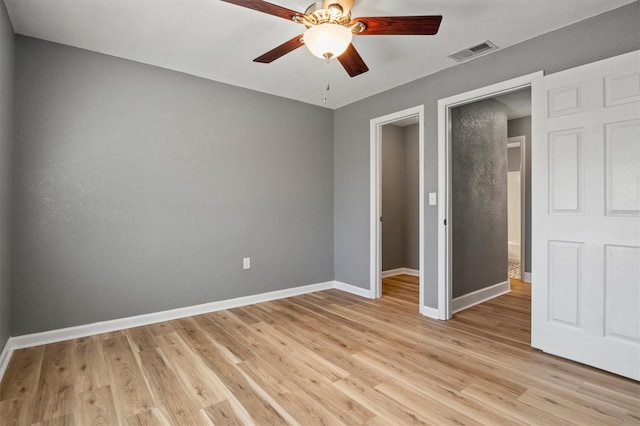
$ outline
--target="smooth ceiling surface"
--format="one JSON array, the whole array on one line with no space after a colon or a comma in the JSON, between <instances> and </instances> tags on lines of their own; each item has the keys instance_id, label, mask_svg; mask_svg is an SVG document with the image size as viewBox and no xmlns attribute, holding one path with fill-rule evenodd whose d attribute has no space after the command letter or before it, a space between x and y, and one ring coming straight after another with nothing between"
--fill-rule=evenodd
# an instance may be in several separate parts
<instances>
[{"instance_id":1,"label":"smooth ceiling surface","mask_svg":"<svg viewBox=\"0 0 640 426\"><path fill-rule=\"evenodd\" d=\"M335 59L327 66L303 47L269 64L252 63L252 59L303 32L303 25L216 0L5 0L16 33L128 59L329 108L337 108L458 64L446 56L457 51L488 40L503 48L632 2L626 0L356 0L351 16L444 15L439 34L433 36L354 36L353 43L371 70L355 78L349 78ZM274 0L271 2L303 13L312 1L290 0ZM327 81L331 84L327 102L323 104L323 92Z\"/></svg>"}]
</instances>

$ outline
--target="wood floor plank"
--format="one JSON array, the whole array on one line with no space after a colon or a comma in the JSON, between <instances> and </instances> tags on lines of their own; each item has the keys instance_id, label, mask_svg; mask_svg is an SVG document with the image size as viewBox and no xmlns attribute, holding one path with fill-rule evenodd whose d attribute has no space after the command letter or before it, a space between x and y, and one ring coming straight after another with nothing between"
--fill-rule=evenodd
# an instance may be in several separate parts
<instances>
[{"instance_id":1,"label":"wood floor plank","mask_svg":"<svg viewBox=\"0 0 640 426\"><path fill-rule=\"evenodd\" d=\"M267 363L257 358L245 361L238 365L242 370L270 394L277 395L278 399L285 410L295 419L301 424L328 425L339 425L343 423L321 404L317 404L317 400L305 393L304 390L291 381L284 375Z\"/></svg>"},{"instance_id":2,"label":"wood floor plank","mask_svg":"<svg viewBox=\"0 0 640 426\"><path fill-rule=\"evenodd\" d=\"M204 347L197 348L196 351L206 364L211 368L243 406L250 412L253 419L259 424L281 425L286 423L277 411L255 391L242 373L228 359L218 348L212 344Z\"/></svg>"},{"instance_id":3,"label":"wood floor plank","mask_svg":"<svg viewBox=\"0 0 640 426\"><path fill-rule=\"evenodd\" d=\"M148 410L127 418L125 424L128 426L170 426L171 424L164 416L159 409L155 408L154 409Z\"/></svg>"},{"instance_id":4,"label":"wood floor plank","mask_svg":"<svg viewBox=\"0 0 640 426\"><path fill-rule=\"evenodd\" d=\"M143 372L155 401L173 425L194 425L202 422L198 408L194 405L193 401L188 398L185 390L174 371L169 365L165 359L160 349L151 349L140 352L139 354Z\"/></svg>"},{"instance_id":5,"label":"wood floor plank","mask_svg":"<svg viewBox=\"0 0 640 426\"><path fill-rule=\"evenodd\" d=\"M160 347L180 380L186 392L194 402L197 401L200 408L204 408L225 400L231 395L219 378L209 369L189 346L182 339L176 331L157 338L160 343Z\"/></svg>"},{"instance_id":6,"label":"wood floor plank","mask_svg":"<svg viewBox=\"0 0 640 426\"><path fill-rule=\"evenodd\" d=\"M149 389L135 357L126 335L122 334L114 338L102 341L103 352L108 370L111 389L113 395L116 408L121 418L128 418L142 412L147 411L155 407Z\"/></svg>"},{"instance_id":7,"label":"wood floor plank","mask_svg":"<svg viewBox=\"0 0 640 426\"><path fill-rule=\"evenodd\" d=\"M512 292L457 313L451 321L438 321L418 315L418 278L406 274L383 279L382 299L366 299L334 289L84 338L15 351L0 386L0 425L152 425L194 424L199 425L406 425L411 424L640 425L640 383L537 351L530 347L530 285L512 279Z\"/></svg>"},{"instance_id":8,"label":"wood floor plank","mask_svg":"<svg viewBox=\"0 0 640 426\"><path fill-rule=\"evenodd\" d=\"M29 348L16 350L13 354L4 376L0 385L0 401L8 400L20 397L28 393L34 393L40 376L45 346L38 346Z\"/></svg>"},{"instance_id":9,"label":"wood floor plank","mask_svg":"<svg viewBox=\"0 0 640 426\"><path fill-rule=\"evenodd\" d=\"M78 402L78 406L75 413L78 424L83 425L119 425L120 421L116 411L110 386L107 386L86 391L79 394Z\"/></svg>"},{"instance_id":10,"label":"wood floor plank","mask_svg":"<svg viewBox=\"0 0 640 426\"><path fill-rule=\"evenodd\" d=\"M247 424L247 419L243 419L237 414L229 400L224 400L204 409L205 412L214 425L241 426Z\"/></svg>"},{"instance_id":11,"label":"wood floor plank","mask_svg":"<svg viewBox=\"0 0 640 426\"><path fill-rule=\"evenodd\" d=\"M72 426L76 425L75 417L73 413L69 413L67 414L50 419L41 422L35 423L31 426Z\"/></svg>"},{"instance_id":12,"label":"wood floor plank","mask_svg":"<svg viewBox=\"0 0 640 426\"><path fill-rule=\"evenodd\" d=\"M0 424L6 426L18 426L31 424L31 404L33 399L31 395L27 395L23 393L19 398L17 398L0 401Z\"/></svg>"},{"instance_id":13,"label":"wood floor plank","mask_svg":"<svg viewBox=\"0 0 640 426\"><path fill-rule=\"evenodd\" d=\"M43 357L43 362L37 389L34 395L32 423L41 422L63 416L73 412L75 404L75 396L74 387L75 379L73 375L73 354L75 345L72 340L46 345Z\"/></svg>"},{"instance_id":14,"label":"wood floor plank","mask_svg":"<svg viewBox=\"0 0 640 426\"><path fill-rule=\"evenodd\" d=\"M75 393L79 393L104 387L108 385L109 379L101 343L101 341L98 336L92 336L90 337L75 339L74 358Z\"/></svg>"}]
</instances>

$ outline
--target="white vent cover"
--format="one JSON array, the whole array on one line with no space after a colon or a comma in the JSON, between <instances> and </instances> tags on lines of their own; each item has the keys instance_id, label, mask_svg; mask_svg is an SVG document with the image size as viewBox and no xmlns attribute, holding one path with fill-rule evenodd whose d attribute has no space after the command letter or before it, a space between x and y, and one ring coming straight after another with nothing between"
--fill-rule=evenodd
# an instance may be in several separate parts
<instances>
[{"instance_id":1,"label":"white vent cover","mask_svg":"<svg viewBox=\"0 0 640 426\"><path fill-rule=\"evenodd\" d=\"M495 44L488 40L481 43L454 53L448 56L449 58L453 59L458 62L462 62L486 54L495 50L500 49Z\"/></svg>"}]
</instances>

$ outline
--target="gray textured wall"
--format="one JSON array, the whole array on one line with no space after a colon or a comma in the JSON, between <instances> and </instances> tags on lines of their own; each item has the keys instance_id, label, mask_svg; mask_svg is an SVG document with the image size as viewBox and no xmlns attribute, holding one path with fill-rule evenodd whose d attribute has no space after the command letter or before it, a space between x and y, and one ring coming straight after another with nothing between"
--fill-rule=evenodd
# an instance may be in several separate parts
<instances>
[{"instance_id":1,"label":"gray textured wall","mask_svg":"<svg viewBox=\"0 0 640 426\"><path fill-rule=\"evenodd\" d=\"M382 127L381 159L382 177L382 214L383 218L382 229L382 271L405 267L404 241L405 237L405 152L404 133L402 128L391 123Z\"/></svg>"},{"instance_id":2,"label":"gray textured wall","mask_svg":"<svg viewBox=\"0 0 640 426\"><path fill-rule=\"evenodd\" d=\"M525 166L525 189L526 193L525 202L525 254L524 271L531 273L531 242L532 238L531 215L531 154L532 136L531 117L525 117L508 121L508 137L525 136L525 157L526 161Z\"/></svg>"},{"instance_id":3,"label":"gray textured wall","mask_svg":"<svg viewBox=\"0 0 640 426\"><path fill-rule=\"evenodd\" d=\"M10 324L10 246L11 189L11 152L13 140L13 88L14 66L14 36L13 29L8 17L4 2L0 1L0 353L4 347L11 331Z\"/></svg>"},{"instance_id":4,"label":"gray textured wall","mask_svg":"<svg viewBox=\"0 0 640 426\"><path fill-rule=\"evenodd\" d=\"M457 66L451 68L338 109L334 115L334 257L335 279L363 288L369 288L369 124L371 119L419 105L425 105L425 188L424 193L437 191L437 100L443 98L540 70L552 73L639 49L638 24L640 20L640 3L634 3L538 37ZM425 210L425 305L437 307L437 207L426 205ZM447 25L446 16L443 25Z\"/></svg>"},{"instance_id":5,"label":"gray textured wall","mask_svg":"<svg viewBox=\"0 0 640 426\"><path fill-rule=\"evenodd\" d=\"M492 99L488 99L451 109L452 221L452 297L456 298L505 281L507 277L508 264L507 259L508 202L507 195L507 120L506 107L501 103Z\"/></svg>"},{"instance_id":6,"label":"gray textured wall","mask_svg":"<svg viewBox=\"0 0 640 426\"><path fill-rule=\"evenodd\" d=\"M146 313L333 280L333 182L332 111L100 54L19 36L16 42L15 126L12 281L13 289L13 332L23 334ZM242 271L242 257L251 255L252 269Z\"/></svg>"},{"instance_id":7,"label":"gray textured wall","mask_svg":"<svg viewBox=\"0 0 640 426\"><path fill-rule=\"evenodd\" d=\"M405 267L416 270L419 270L419 128L417 123L403 128L405 146L405 195L404 204L405 208L404 233L404 259Z\"/></svg>"}]
</instances>

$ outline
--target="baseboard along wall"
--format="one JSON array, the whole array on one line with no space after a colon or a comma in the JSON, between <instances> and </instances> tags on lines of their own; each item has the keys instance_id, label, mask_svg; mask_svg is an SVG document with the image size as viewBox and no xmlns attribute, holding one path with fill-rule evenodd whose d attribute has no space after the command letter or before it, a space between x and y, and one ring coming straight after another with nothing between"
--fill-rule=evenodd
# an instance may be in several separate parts
<instances>
[{"instance_id":1,"label":"baseboard along wall","mask_svg":"<svg viewBox=\"0 0 640 426\"><path fill-rule=\"evenodd\" d=\"M337 281L329 281L322 283L314 284L220 301L135 316L105 321L13 337L9 338L0 354L0 380L2 379L14 351L19 349L53 343L136 327L229 309L265 302L331 289L338 289L359 296L367 298L373 298L370 290Z\"/></svg>"},{"instance_id":2,"label":"baseboard along wall","mask_svg":"<svg viewBox=\"0 0 640 426\"><path fill-rule=\"evenodd\" d=\"M510 285L509 280L478 290L453 299L452 298L451 312L454 313L458 312L499 296L503 295L510 292Z\"/></svg>"},{"instance_id":3,"label":"baseboard along wall","mask_svg":"<svg viewBox=\"0 0 640 426\"><path fill-rule=\"evenodd\" d=\"M404 274L405 274L413 276L419 276L419 270L412 269L402 267L404 268L398 268L381 272L381 277L384 278L397 275Z\"/></svg>"}]
</instances>

